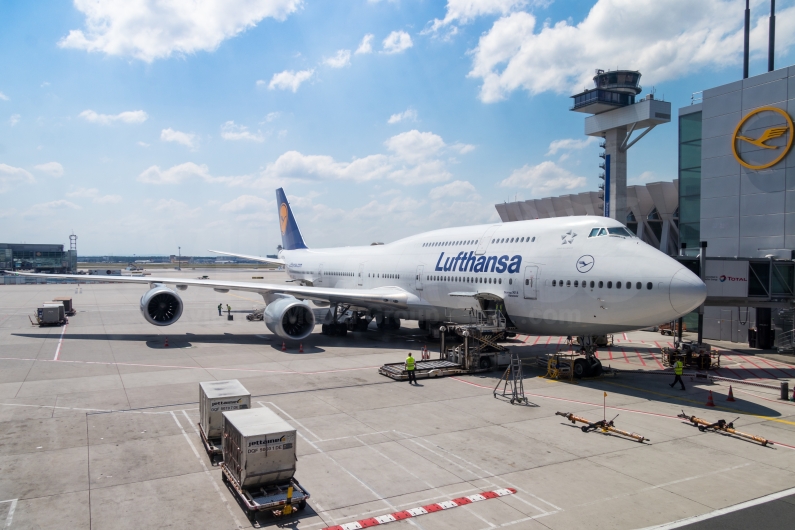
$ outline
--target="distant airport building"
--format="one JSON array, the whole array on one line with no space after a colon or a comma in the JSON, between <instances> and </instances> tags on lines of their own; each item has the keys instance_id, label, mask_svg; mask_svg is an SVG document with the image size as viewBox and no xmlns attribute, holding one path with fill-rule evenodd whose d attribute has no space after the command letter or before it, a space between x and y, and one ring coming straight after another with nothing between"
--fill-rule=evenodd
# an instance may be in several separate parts
<instances>
[{"instance_id":1,"label":"distant airport building","mask_svg":"<svg viewBox=\"0 0 795 530\"><path fill-rule=\"evenodd\" d=\"M77 271L77 250L64 250L64 245L48 244L22 244L0 243L0 270L30 270L36 272L69 273Z\"/></svg>"},{"instance_id":2,"label":"distant airport building","mask_svg":"<svg viewBox=\"0 0 795 530\"><path fill-rule=\"evenodd\" d=\"M679 236L678 221L678 180L671 182L660 182L650 183L644 186L626 186L626 206L625 223L629 229L645 242L670 255L677 253ZM508 203L494 205L503 222L580 215L603 215L604 203L598 192L583 192L583 193Z\"/></svg>"}]
</instances>

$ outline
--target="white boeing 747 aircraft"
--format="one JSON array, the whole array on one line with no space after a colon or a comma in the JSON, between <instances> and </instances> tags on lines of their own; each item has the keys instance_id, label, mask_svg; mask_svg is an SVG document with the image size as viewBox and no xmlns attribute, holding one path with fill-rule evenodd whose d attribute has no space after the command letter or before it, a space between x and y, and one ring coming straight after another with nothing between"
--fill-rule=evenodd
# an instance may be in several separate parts
<instances>
[{"instance_id":1,"label":"white boeing 747 aircraft","mask_svg":"<svg viewBox=\"0 0 795 530\"><path fill-rule=\"evenodd\" d=\"M420 327L427 330L441 322L469 323L473 310L500 309L517 332L547 335L566 335L587 337L643 328L676 319L703 304L707 287L698 277L675 260L641 241L616 220L594 216L577 216L443 229L424 233L383 245L313 249L307 248L282 188L276 191L282 242L278 260L214 251L221 254L284 265L294 284L278 284L144 277L102 277L103 282L148 284L150 288L141 298L140 309L146 321L164 327L180 319L184 302L168 285L184 290L191 286L212 288L222 293L232 290L260 293L267 304L263 317L269 329L284 340L301 340L313 332L316 322L309 300L318 306L330 308L322 333L335 335L363 329L375 318L380 327L399 328L401 319L419 321ZM58 275L64 278L86 281L84 275Z\"/></svg>"}]
</instances>

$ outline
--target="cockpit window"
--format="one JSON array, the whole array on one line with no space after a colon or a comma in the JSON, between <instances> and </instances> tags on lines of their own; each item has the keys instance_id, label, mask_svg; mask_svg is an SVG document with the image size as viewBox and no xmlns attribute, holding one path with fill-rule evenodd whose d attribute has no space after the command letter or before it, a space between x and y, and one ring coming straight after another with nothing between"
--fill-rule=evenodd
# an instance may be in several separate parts
<instances>
[{"instance_id":1,"label":"cockpit window","mask_svg":"<svg viewBox=\"0 0 795 530\"><path fill-rule=\"evenodd\" d=\"M592 228L588 237L595 237L597 236L599 232L599 228Z\"/></svg>"},{"instance_id":2,"label":"cockpit window","mask_svg":"<svg viewBox=\"0 0 795 530\"><path fill-rule=\"evenodd\" d=\"M633 237L633 235L630 231L623 227L611 227L607 229L610 235L615 235L625 237Z\"/></svg>"},{"instance_id":3,"label":"cockpit window","mask_svg":"<svg viewBox=\"0 0 795 530\"><path fill-rule=\"evenodd\" d=\"M607 235L607 232L605 228L601 228L598 234L598 236L603 236Z\"/></svg>"}]
</instances>

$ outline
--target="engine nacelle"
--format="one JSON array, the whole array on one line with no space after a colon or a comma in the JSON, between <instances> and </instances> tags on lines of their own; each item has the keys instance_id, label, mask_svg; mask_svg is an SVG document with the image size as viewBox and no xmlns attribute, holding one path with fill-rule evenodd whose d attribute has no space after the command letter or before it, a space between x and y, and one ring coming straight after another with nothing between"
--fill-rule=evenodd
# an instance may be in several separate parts
<instances>
[{"instance_id":1,"label":"engine nacelle","mask_svg":"<svg viewBox=\"0 0 795 530\"><path fill-rule=\"evenodd\" d=\"M306 338L313 331L315 324L315 318L311 306L307 303L292 297L283 297L268 304L263 313L264 321L269 330L284 339L299 340Z\"/></svg>"},{"instance_id":2,"label":"engine nacelle","mask_svg":"<svg viewBox=\"0 0 795 530\"><path fill-rule=\"evenodd\" d=\"M176 322L181 316L183 309L183 302L176 292L162 285L157 285L143 295L140 302L140 309L145 319L150 323L157 326L167 326Z\"/></svg>"}]
</instances>

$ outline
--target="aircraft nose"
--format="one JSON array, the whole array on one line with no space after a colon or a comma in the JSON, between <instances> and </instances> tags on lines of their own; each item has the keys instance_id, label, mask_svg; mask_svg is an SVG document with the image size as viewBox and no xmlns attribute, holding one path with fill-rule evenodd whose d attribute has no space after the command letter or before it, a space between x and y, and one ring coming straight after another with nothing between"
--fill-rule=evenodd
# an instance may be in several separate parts
<instances>
[{"instance_id":1,"label":"aircraft nose","mask_svg":"<svg viewBox=\"0 0 795 530\"><path fill-rule=\"evenodd\" d=\"M670 302L673 308L678 314L683 315L691 311L699 306L705 301L707 294L706 285L702 282L700 278L688 270L683 268L676 272L673 276L671 280L669 291Z\"/></svg>"}]
</instances>

